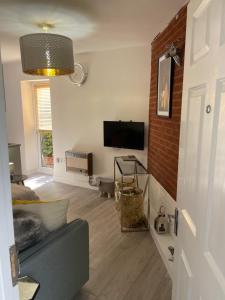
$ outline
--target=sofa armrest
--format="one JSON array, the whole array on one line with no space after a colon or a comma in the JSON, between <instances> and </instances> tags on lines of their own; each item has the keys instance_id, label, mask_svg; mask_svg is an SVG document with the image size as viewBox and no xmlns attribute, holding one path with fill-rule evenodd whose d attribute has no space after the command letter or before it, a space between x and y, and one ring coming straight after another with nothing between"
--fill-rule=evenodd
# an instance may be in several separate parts
<instances>
[{"instance_id":1,"label":"sofa armrest","mask_svg":"<svg viewBox=\"0 0 225 300\"><path fill-rule=\"evenodd\" d=\"M30 276L41 284L35 300L70 300L78 293L81 288L89 279L89 237L88 222L81 220L76 220L56 231L51 233L47 238L36 245L22 252L19 256L21 272L20 276Z\"/></svg>"}]
</instances>

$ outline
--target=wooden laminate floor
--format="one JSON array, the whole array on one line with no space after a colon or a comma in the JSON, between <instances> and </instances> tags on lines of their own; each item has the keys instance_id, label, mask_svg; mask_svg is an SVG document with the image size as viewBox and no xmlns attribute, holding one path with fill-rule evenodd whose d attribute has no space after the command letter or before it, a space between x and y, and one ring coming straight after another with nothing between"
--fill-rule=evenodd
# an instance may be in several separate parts
<instances>
[{"instance_id":1,"label":"wooden laminate floor","mask_svg":"<svg viewBox=\"0 0 225 300\"><path fill-rule=\"evenodd\" d=\"M121 233L117 212L114 207L113 199L101 198L96 191L53 182L45 179L46 184L39 184L36 190L37 194L43 199L53 199L70 198L70 206L68 216L69 221L79 217L85 219L89 222L90 232L90 279L77 296L75 300L171 300L171 281L149 232ZM28 179L27 185L30 184Z\"/></svg>"}]
</instances>

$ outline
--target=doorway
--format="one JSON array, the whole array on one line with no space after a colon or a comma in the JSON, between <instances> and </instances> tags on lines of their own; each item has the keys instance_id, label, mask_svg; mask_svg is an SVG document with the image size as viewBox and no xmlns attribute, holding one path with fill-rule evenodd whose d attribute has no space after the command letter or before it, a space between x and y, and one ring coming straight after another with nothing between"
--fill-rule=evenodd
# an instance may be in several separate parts
<instances>
[{"instance_id":1,"label":"doorway","mask_svg":"<svg viewBox=\"0 0 225 300\"><path fill-rule=\"evenodd\" d=\"M35 101L36 126L38 139L38 144L39 164L39 168L44 168L51 169L54 167L53 150L52 126L52 118L51 101L51 97L49 83L45 82L46 83L35 83L33 89Z\"/></svg>"},{"instance_id":2,"label":"doorway","mask_svg":"<svg viewBox=\"0 0 225 300\"><path fill-rule=\"evenodd\" d=\"M49 80L27 80L21 82L22 107L23 115L23 125L24 143L22 148L23 168L25 170L25 174L30 175L37 173L45 173L52 174L54 165L53 152L52 123L51 96L49 82Z\"/></svg>"}]
</instances>

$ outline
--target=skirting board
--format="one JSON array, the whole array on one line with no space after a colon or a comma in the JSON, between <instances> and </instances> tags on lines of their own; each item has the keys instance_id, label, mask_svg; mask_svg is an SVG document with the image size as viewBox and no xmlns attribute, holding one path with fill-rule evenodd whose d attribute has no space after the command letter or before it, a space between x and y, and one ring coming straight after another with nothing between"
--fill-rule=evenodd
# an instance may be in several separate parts
<instances>
[{"instance_id":1,"label":"skirting board","mask_svg":"<svg viewBox=\"0 0 225 300\"><path fill-rule=\"evenodd\" d=\"M169 245L174 246L174 242L172 238L169 234L163 235L158 235L155 230L153 225L151 223L150 228L151 235L154 241L162 259L170 276L173 282L175 272L174 267L174 262L169 261L170 254L169 253L168 247Z\"/></svg>"},{"instance_id":2,"label":"skirting board","mask_svg":"<svg viewBox=\"0 0 225 300\"><path fill-rule=\"evenodd\" d=\"M170 234L160 235L155 231L154 226L154 220L158 213L160 206L163 205L166 209L166 214L173 214L176 207L176 203L173 199L168 193L152 175L150 175L150 212L151 210L150 219L150 224L151 234L160 254L170 276L173 281L175 272L174 267L174 262L169 261L170 255L168 248L170 246L175 246L176 237L173 232L173 227L174 223L172 222L170 225Z\"/></svg>"},{"instance_id":3,"label":"skirting board","mask_svg":"<svg viewBox=\"0 0 225 300\"><path fill-rule=\"evenodd\" d=\"M29 177L33 175L34 174L40 173L42 174L53 175L53 168L47 168L41 167L36 169L30 170L26 170L22 173L28 176Z\"/></svg>"},{"instance_id":4,"label":"skirting board","mask_svg":"<svg viewBox=\"0 0 225 300\"><path fill-rule=\"evenodd\" d=\"M74 179L73 181L73 179L69 179L62 176L53 176L53 179L54 181L66 184L76 186L90 189L94 190L98 190L98 188L90 185L88 181L88 178L86 181Z\"/></svg>"},{"instance_id":5,"label":"skirting board","mask_svg":"<svg viewBox=\"0 0 225 300\"><path fill-rule=\"evenodd\" d=\"M34 174L39 173L39 169L34 169L30 170L24 170L23 173L24 174L28 176L28 177L33 175Z\"/></svg>"}]
</instances>

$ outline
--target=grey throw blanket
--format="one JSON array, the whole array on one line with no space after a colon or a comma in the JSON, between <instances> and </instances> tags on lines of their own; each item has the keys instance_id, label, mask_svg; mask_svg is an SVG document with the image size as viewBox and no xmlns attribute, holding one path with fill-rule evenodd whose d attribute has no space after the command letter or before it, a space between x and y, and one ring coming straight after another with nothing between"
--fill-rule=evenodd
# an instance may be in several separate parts
<instances>
[{"instance_id":1,"label":"grey throw blanket","mask_svg":"<svg viewBox=\"0 0 225 300\"><path fill-rule=\"evenodd\" d=\"M48 233L46 229L43 225L41 220L37 215L27 212L17 209L19 210L14 210L13 214L14 218L14 223L15 241L17 249L19 252L31 246L32 246L44 238Z\"/></svg>"}]
</instances>

